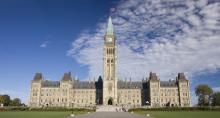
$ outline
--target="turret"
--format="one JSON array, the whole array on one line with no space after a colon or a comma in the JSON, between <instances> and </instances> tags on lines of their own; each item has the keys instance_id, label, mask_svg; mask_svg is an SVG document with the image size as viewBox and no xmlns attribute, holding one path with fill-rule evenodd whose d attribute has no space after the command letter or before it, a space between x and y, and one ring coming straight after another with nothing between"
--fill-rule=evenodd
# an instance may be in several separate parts
<instances>
[{"instance_id":1,"label":"turret","mask_svg":"<svg viewBox=\"0 0 220 118\"><path fill-rule=\"evenodd\" d=\"M154 73L150 72L149 77L149 81L159 81L158 77L157 77L156 73Z\"/></svg>"},{"instance_id":2,"label":"turret","mask_svg":"<svg viewBox=\"0 0 220 118\"><path fill-rule=\"evenodd\" d=\"M41 84L43 80L43 75L40 73L36 73L31 83L30 95L29 104L30 107L40 107L40 103L39 99L40 101L41 88Z\"/></svg>"},{"instance_id":3,"label":"turret","mask_svg":"<svg viewBox=\"0 0 220 118\"><path fill-rule=\"evenodd\" d=\"M156 73L154 73L150 72L149 79L148 83L149 81L149 100L150 104L152 107L156 107L160 106L160 103L156 101L159 99L160 87L160 81L157 76ZM154 95L157 94L156 96ZM158 93L155 93L156 92Z\"/></svg>"},{"instance_id":4,"label":"turret","mask_svg":"<svg viewBox=\"0 0 220 118\"><path fill-rule=\"evenodd\" d=\"M189 93L190 94L189 90L190 86L189 87L189 82L186 78L184 74L185 73L178 73L178 77L177 75L176 79L178 83L179 97L179 103L181 104L178 104L182 107L189 107L190 105L190 97Z\"/></svg>"},{"instance_id":5,"label":"turret","mask_svg":"<svg viewBox=\"0 0 220 118\"><path fill-rule=\"evenodd\" d=\"M33 79L34 82L38 82L42 80L43 80L43 76L42 73L36 73Z\"/></svg>"}]
</instances>

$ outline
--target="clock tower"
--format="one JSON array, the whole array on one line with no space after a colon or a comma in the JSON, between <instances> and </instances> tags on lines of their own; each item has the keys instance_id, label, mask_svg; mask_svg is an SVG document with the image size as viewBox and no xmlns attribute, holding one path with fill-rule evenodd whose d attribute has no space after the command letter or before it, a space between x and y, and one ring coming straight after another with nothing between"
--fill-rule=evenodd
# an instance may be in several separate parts
<instances>
[{"instance_id":1,"label":"clock tower","mask_svg":"<svg viewBox=\"0 0 220 118\"><path fill-rule=\"evenodd\" d=\"M103 104L106 105L117 105L117 85L116 68L116 59L117 61L116 52L116 38L113 30L113 26L112 22L111 17L109 17L108 22L106 34L105 33L104 40L103 57Z\"/></svg>"}]
</instances>

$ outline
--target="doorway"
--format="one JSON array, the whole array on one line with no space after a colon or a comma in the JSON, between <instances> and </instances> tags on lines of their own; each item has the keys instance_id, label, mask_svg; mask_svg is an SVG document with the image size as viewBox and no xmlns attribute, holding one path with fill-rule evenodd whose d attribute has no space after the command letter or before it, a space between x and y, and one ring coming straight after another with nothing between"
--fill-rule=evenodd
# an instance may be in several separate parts
<instances>
[{"instance_id":1,"label":"doorway","mask_svg":"<svg viewBox=\"0 0 220 118\"><path fill-rule=\"evenodd\" d=\"M111 97L108 101L108 105L113 105L113 104Z\"/></svg>"}]
</instances>

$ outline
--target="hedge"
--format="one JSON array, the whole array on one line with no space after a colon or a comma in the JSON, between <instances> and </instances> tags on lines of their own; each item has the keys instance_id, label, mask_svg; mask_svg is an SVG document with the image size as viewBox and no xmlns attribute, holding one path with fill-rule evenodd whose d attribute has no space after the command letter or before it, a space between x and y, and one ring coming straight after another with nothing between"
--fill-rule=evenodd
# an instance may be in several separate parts
<instances>
[{"instance_id":1,"label":"hedge","mask_svg":"<svg viewBox=\"0 0 220 118\"><path fill-rule=\"evenodd\" d=\"M43 108L36 108L22 107L2 107L4 108L0 108L0 111L80 111L89 112L93 112L94 110L82 108L72 108L74 109L70 108L56 107L51 107L45 108L47 107Z\"/></svg>"},{"instance_id":2,"label":"hedge","mask_svg":"<svg viewBox=\"0 0 220 118\"><path fill-rule=\"evenodd\" d=\"M129 112L135 111L133 112L138 111L220 111L220 107L165 107L161 108L137 108L129 109Z\"/></svg>"},{"instance_id":3,"label":"hedge","mask_svg":"<svg viewBox=\"0 0 220 118\"><path fill-rule=\"evenodd\" d=\"M1 106L0 111L28 111L30 109L27 107L2 107Z\"/></svg>"}]
</instances>

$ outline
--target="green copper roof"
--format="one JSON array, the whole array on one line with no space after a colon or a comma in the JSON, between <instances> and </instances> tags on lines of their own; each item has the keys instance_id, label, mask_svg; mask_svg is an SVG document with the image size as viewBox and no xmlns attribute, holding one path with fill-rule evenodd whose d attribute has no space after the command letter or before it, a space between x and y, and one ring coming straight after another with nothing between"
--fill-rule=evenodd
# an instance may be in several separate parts
<instances>
[{"instance_id":1,"label":"green copper roof","mask_svg":"<svg viewBox=\"0 0 220 118\"><path fill-rule=\"evenodd\" d=\"M109 35L113 35L113 26L111 17L109 17L108 22L107 30L106 34Z\"/></svg>"}]
</instances>

